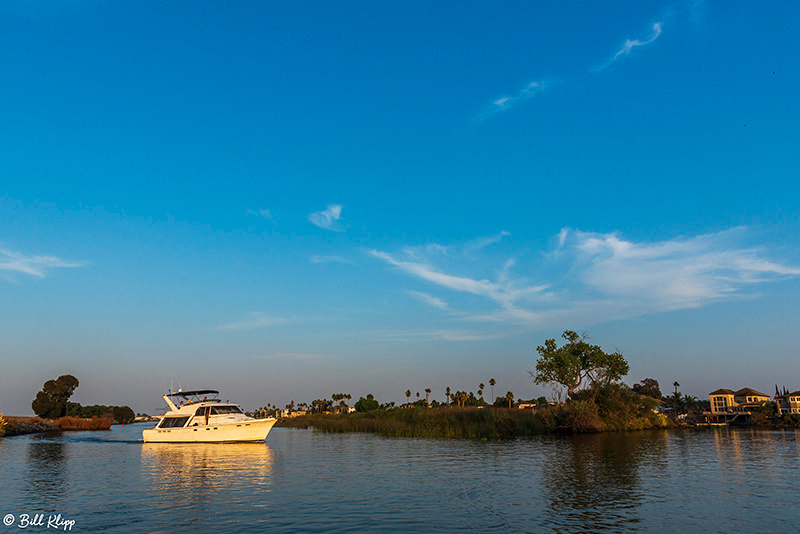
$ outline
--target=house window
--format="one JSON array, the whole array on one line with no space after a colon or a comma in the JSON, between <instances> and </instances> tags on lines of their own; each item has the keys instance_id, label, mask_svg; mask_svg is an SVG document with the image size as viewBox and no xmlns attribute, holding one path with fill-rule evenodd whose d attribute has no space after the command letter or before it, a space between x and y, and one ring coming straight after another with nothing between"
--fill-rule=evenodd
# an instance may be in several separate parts
<instances>
[{"instance_id":1,"label":"house window","mask_svg":"<svg viewBox=\"0 0 800 534\"><path fill-rule=\"evenodd\" d=\"M714 411L724 411L728 408L727 398L725 397L714 397L713 400Z\"/></svg>"}]
</instances>

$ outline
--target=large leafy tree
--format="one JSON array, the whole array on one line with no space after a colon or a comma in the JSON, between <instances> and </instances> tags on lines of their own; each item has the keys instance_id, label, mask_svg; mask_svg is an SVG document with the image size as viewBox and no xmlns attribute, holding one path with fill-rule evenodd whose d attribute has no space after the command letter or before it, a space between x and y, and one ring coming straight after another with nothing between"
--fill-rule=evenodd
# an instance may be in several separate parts
<instances>
[{"instance_id":1,"label":"large leafy tree","mask_svg":"<svg viewBox=\"0 0 800 534\"><path fill-rule=\"evenodd\" d=\"M67 408L67 402L79 384L78 379L71 375L62 375L56 379L45 382L41 391L37 393L36 397L32 403L32 408L35 414L43 418L50 419L54 419L65 415Z\"/></svg>"},{"instance_id":2,"label":"large leafy tree","mask_svg":"<svg viewBox=\"0 0 800 534\"><path fill-rule=\"evenodd\" d=\"M368 394L366 398L362 397L356 402L354 406L357 412L364 412L376 410L380 407L379 403L372 394Z\"/></svg>"},{"instance_id":3,"label":"large leafy tree","mask_svg":"<svg viewBox=\"0 0 800 534\"><path fill-rule=\"evenodd\" d=\"M632 388L634 392L652 397L657 399L661 399L662 395L658 381L654 379L650 378L644 378L641 382L634 384Z\"/></svg>"},{"instance_id":4,"label":"large leafy tree","mask_svg":"<svg viewBox=\"0 0 800 534\"><path fill-rule=\"evenodd\" d=\"M528 371L536 384L565 387L570 396L581 387L590 384L616 381L629 372L629 365L620 352L605 353L600 346L589 344L587 334L580 335L573 331L565 330L561 337L567 342L558 347L555 339L546 340L544 346L537 346L538 358L535 372Z\"/></svg>"}]
</instances>

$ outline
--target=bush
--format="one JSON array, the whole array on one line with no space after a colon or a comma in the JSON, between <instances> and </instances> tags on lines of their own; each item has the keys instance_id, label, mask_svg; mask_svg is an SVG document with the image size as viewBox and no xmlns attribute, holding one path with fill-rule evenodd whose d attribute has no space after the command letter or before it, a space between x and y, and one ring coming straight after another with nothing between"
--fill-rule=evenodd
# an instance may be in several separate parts
<instances>
[{"instance_id":1,"label":"bush","mask_svg":"<svg viewBox=\"0 0 800 534\"><path fill-rule=\"evenodd\" d=\"M12 434L16 432L16 427L13 423L9 421L4 418L2 413L0 413L0 436L4 436L6 434Z\"/></svg>"},{"instance_id":2,"label":"bush","mask_svg":"<svg viewBox=\"0 0 800 534\"><path fill-rule=\"evenodd\" d=\"M624 384L608 383L581 391L573 395L572 403L579 400L596 404L597 413L602 422L601 429L607 431L624 431L665 427L665 421L654 412L657 401L650 397L640 395Z\"/></svg>"},{"instance_id":3,"label":"bush","mask_svg":"<svg viewBox=\"0 0 800 534\"><path fill-rule=\"evenodd\" d=\"M122 424L131 423L135 418L135 414L131 408L127 406L114 406L112 412L113 416L116 422Z\"/></svg>"},{"instance_id":4,"label":"bush","mask_svg":"<svg viewBox=\"0 0 800 534\"><path fill-rule=\"evenodd\" d=\"M366 398L362 397L355 403L354 407L357 412L367 412L377 410L380 406L378 401L374 399L373 394L368 394Z\"/></svg>"}]
</instances>

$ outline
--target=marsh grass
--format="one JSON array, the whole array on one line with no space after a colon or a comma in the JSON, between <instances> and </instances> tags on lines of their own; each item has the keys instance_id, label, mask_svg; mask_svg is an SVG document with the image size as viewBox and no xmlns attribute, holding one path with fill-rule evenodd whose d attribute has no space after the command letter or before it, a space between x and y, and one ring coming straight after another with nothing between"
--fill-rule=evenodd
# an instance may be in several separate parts
<instances>
[{"instance_id":1,"label":"marsh grass","mask_svg":"<svg viewBox=\"0 0 800 534\"><path fill-rule=\"evenodd\" d=\"M414 407L349 414L331 415L309 415L285 420L280 423L281 426L300 428L312 428L318 431L338 433L345 432L368 432L394 437L462 438L477 439L507 439L511 437L541 434L547 431L530 411L489 408L484 409L447 407L434 409Z\"/></svg>"},{"instance_id":2,"label":"marsh grass","mask_svg":"<svg viewBox=\"0 0 800 534\"><path fill-rule=\"evenodd\" d=\"M350 432L367 432L396 437L456 438L496 440L550 433L589 433L594 432L640 430L669 427L669 421L653 411L655 400L643 398L626 387L614 383L580 393L566 403L555 406L543 407L536 410L511 408L441 407L437 408L411 407L339 415L315 414L283 420L278 426L301 428L312 428L317 431L337 433Z\"/></svg>"},{"instance_id":3,"label":"marsh grass","mask_svg":"<svg viewBox=\"0 0 800 534\"><path fill-rule=\"evenodd\" d=\"M59 430L66 431L89 430L109 430L114 420L108 417L101 417L83 418L70 416L66 416L54 420L53 423Z\"/></svg>"}]
</instances>

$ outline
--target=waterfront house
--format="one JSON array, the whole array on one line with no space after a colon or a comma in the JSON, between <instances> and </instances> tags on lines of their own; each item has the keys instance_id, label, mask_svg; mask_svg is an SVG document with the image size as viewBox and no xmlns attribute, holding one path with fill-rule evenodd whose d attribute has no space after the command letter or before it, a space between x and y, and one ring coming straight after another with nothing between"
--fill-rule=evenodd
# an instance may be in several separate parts
<instances>
[{"instance_id":1,"label":"waterfront house","mask_svg":"<svg viewBox=\"0 0 800 534\"><path fill-rule=\"evenodd\" d=\"M751 410L762 406L771 401L770 397L751 388L743 388L737 391L725 388L721 388L710 393L711 414L718 414L744 412L749 413Z\"/></svg>"},{"instance_id":2,"label":"waterfront house","mask_svg":"<svg viewBox=\"0 0 800 534\"><path fill-rule=\"evenodd\" d=\"M800 390L794 392L782 395L775 395L775 402L779 413L783 414L796 413L794 414L800 413Z\"/></svg>"}]
</instances>

